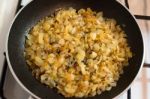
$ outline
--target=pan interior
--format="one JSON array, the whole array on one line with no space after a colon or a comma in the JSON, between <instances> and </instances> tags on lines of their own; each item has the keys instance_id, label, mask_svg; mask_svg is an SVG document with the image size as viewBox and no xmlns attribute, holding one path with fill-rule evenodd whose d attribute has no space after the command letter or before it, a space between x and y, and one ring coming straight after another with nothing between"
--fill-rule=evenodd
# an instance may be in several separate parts
<instances>
[{"instance_id":1,"label":"pan interior","mask_svg":"<svg viewBox=\"0 0 150 99\"><path fill-rule=\"evenodd\" d=\"M126 88L127 88L134 79L140 69L143 57L144 48L143 47L143 41L140 30L137 24L131 14L121 5L116 1L114 0L62 0L34 0L34 1L27 5L19 14L16 18L11 28L10 33L8 39L8 46L7 44L8 49L9 61L10 59L11 66L17 77L26 88L39 97L43 99L55 98L59 99L63 99L64 97L59 94L58 94L53 90L43 85L34 78L29 70L24 58L23 53L24 49L25 37L28 32L29 32L30 28L34 26L38 21L46 16L51 15L56 9L61 8L65 8L72 7L76 9L87 8L89 7L93 10L97 11L101 11L104 13L104 17L110 18L114 18L117 22L117 23L121 25L124 31L126 32L129 45L131 46L131 49L134 54L133 58L129 61L129 66L124 69L124 73L120 78L118 82L116 87L112 88L112 89L113 90L104 92L100 95L94 96L96 97L86 98L89 99L111 99L118 95L119 94Z\"/></svg>"}]
</instances>

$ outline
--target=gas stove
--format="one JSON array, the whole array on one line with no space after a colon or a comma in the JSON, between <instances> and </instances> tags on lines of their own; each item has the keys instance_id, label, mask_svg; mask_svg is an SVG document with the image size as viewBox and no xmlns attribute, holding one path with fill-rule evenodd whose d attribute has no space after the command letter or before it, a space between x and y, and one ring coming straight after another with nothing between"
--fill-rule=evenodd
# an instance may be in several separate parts
<instances>
[{"instance_id":1,"label":"gas stove","mask_svg":"<svg viewBox=\"0 0 150 99\"><path fill-rule=\"evenodd\" d=\"M9 26L8 24L10 24L13 18L18 11L29 2L32 0L1 0L1 2L0 7L4 8L3 9L3 10L0 8L0 14L2 13L4 14L0 16L0 22L1 20L0 27L0 40L3 42L0 42L1 49L0 50L1 57L0 58L0 71L2 71L0 77L1 75L0 86L0 99L31 99L35 98L33 97L22 88L15 80L10 72L9 68L8 68L6 59L5 58L5 48L4 44L5 42L5 38L7 34ZM145 64L146 63L143 67L149 67L149 68L143 68L142 72L139 74L137 78L134 82L129 90L116 99L150 99L150 90L150 52L148 49L150 49L150 6L147 6L150 4L150 0L129 0L131 1L125 0L117 0L120 2L128 8L129 8L130 12L134 14L137 19L137 21L142 31L142 35L144 36L144 41L146 48ZM4 9L5 8L8 10L5 10L6 12L3 11ZM9 9L8 7L9 5Z\"/></svg>"}]
</instances>

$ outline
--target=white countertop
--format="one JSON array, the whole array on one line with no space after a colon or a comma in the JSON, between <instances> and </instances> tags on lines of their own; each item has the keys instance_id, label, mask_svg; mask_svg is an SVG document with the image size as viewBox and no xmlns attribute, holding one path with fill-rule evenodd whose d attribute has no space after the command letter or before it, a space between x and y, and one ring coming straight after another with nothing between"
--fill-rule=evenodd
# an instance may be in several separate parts
<instances>
[{"instance_id":1,"label":"white countertop","mask_svg":"<svg viewBox=\"0 0 150 99\"><path fill-rule=\"evenodd\" d=\"M6 37L8 33L8 30L10 26L10 24L14 17L17 4L18 0L0 0L0 74L3 67L4 60L5 56L4 58L5 47L7 45L5 44L6 40Z\"/></svg>"}]
</instances>

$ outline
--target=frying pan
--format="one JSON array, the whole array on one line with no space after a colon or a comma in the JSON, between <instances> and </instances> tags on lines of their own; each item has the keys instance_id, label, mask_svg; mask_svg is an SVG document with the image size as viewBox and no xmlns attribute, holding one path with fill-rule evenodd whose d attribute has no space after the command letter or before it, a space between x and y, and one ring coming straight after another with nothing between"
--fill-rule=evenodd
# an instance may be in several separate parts
<instances>
[{"instance_id":1,"label":"frying pan","mask_svg":"<svg viewBox=\"0 0 150 99\"><path fill-rule=\"evenodd\" d=\"M125 7L115 0L34 0L27 5L18 13L13 22L8 35L7 41L6 54L9 67L13 75L19 84L28 92L34 97L36 98L49 99L64 99L64 97L56 92L55 90L49 88L42 84L33 77L31 71L30 72L27 65L23 55L24 49L25 37L31 28L32 27L41 19L49 15L54 13L56 9L61 8L65 8L72 7L76 9L86 8L90 7L92 10L99 11L103 11L104 15L104 17L110 18L114 18L117 22L120 25L127 35L127 39L132 51L134 54L133 58L129 60L129 64L130 65L125 68L124 67L124 72L117 83L117 86L112 88L110 91L106 91L99 95L97 95L93 97L89 97L86 99L111 99L118 96L119 95L129 88L129 87L134 80L141 69L142 65L143 65L144 51L143 36L142 38L141 32L134 17ZM70 99L76 99L74 98L67 98Z\"/></svg>"}]
</instances>

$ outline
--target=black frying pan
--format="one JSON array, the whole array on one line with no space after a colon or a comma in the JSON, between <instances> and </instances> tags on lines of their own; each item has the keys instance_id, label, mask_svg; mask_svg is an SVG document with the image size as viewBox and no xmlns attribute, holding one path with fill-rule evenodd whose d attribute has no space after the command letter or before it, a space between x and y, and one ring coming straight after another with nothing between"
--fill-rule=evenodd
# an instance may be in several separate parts
<instances>
[{"instance_id":1,"label":"black frying pan","mask_svg":"<svg viewBox=\"0 0 150 99\"><path fill-rule=\"evenodd\" d=\"M56 9L61 8L65 8L72 7L76 9L85 8L91 7L90 8L96 11L103 11L105 17L112 18L116 19L118 24L120 24L127 35L128 42L131 47L131 49L134 54L133 58L129 61L129 66L124 69L124 73L120 78L118 82L116 87L112 88L111 91L108 91L104 92L100 95L96 95L95 97L87 98L88 99L111 99L117 96L123 92L133 81L137 75L143 64L144 50L143 38L142 37L141 32L136 22L134 17L130 14L128 10L115 0L34 0L34 1L30 3L21 10L16 17L11 27L7 42L7 52L6 54L10 69L12 73L16 79L21 85L24 89L37 98L48 99L64 99L64 97L53 90L49 88L42 84L34 78L29 70L24 57L23 55L24 49L25 37L28 32L29 32L30 28L34 26L39 20L53 13Z\"/></svg>"}]
</instances>

